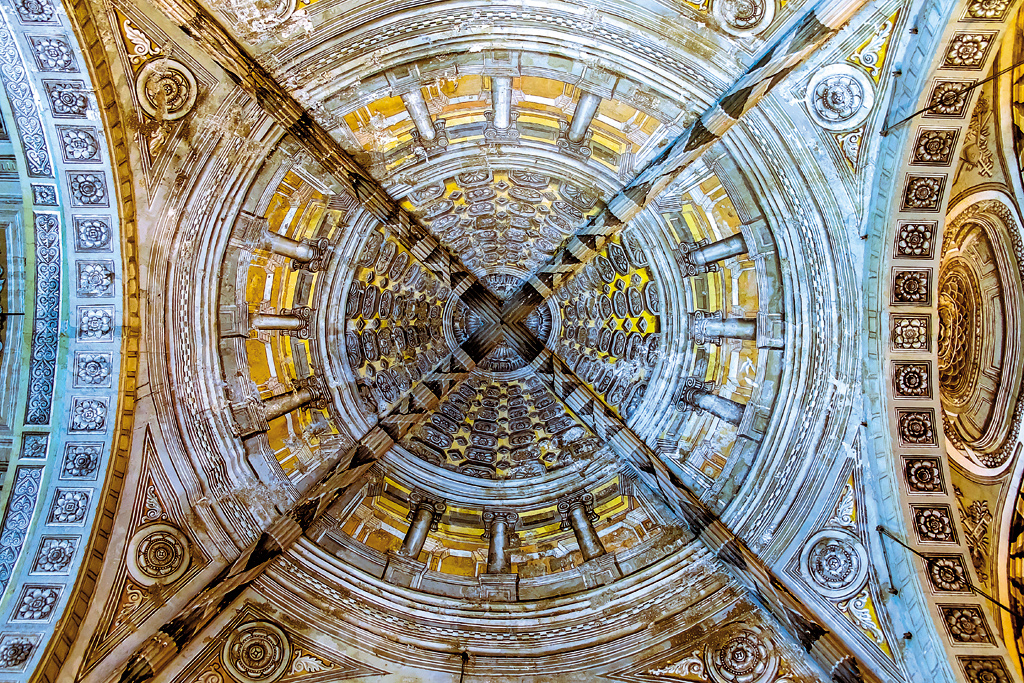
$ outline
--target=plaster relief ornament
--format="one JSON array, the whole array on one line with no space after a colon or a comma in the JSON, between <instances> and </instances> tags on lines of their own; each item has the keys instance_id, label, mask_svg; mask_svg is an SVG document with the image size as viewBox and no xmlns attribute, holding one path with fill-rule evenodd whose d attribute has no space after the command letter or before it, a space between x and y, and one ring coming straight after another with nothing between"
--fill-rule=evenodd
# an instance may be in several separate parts
<instances>
[{"instance_id":1,"label":"plaster relief ornament","mask_svg":"<svg viewBox=\"0 0 1024 683\"><path fill-rule=\"evenodd\" d=\"M41 544L33 568L33 573L66 573L73 559L77 544L76 538L44 538Z\"/></svg>"},{"instance_id":2,"label":"plaster relief ornament","mask_svg":"<svg viewBox=\"0 0 1024 683\"><path fill-rule=\"evenodd\" d=\"M54 37L30 37L29 40L32 46L37 63L41 71L70 72L77 72L78 68L70 46L66 40Z\"/></svg>"},{"instance_id":3,"label":"plaster relief ornament","mask_svg":"<svg viewBox=\"0 0 1024 683\"><path fill-rule=\"evenodd\" d=\"M712 14L718 21L722 29L731 35L740 36L751 36L762 32L770 26L774 17L775 9L775 0L715 0L712 9Z\"/></svg>"},{"instance_id":4,"label":"plaster relief ornament","mask_svg":"<svg viewBox=\"0 0 1024 683\"><path fill-rule=\"evenodd\" d=\"M52 81L45 84L51 110L54 116L60 118L82 118L87 115L89 104L83 81Z\"/></svg>"},{"instance_id":5,"label":"plaster relief ornament","mask_svg":"<svg viewBox=\"0 0 1024 683\"><path fill-rule=\"evenodd\" d=\"M60 525L79 525L83 523L89 510L90 491L81 489L58 489L54 499L50 515L47 524Z\"/></svg>"},{"instance_id":6,"label":"plaster relief ornament","mask_svg":"<svg viewBox=\"0 0 1024 683\"><path fill-rule=\"evenodd\" d=\"M961 556L956 555L929 557L926 561L927 571L933 590L940 592L970 592L970 586L965 565Z\"/></svg>"},{"instance_id":7,"label":"plaster relief ornament","mask_svg":"<svg viewBox=\"0 0 1024 683\"><path fill-rule=\"evenodd\" d=\"M263 621L253 621L242 625L229 635L222 651L222 660L231 675L244 683L271 683L279 679L288 669L291 658L291 645L285 633L274 624Z\"/></svg>"},{"instance_id":8,"label":"plaster relief ornament","mask_svg":"<svg viewBox=\"0 0 1024 683\"><path fill-rule=\"evenodd\" d=\"M24 621L43 621L49 619L60 596L61 588L52 586L27 586L23 591L15 607L11 620Z\"/></svg>"},{"instance_id":9,"label":"plaster relief ornament","mask_svg":"<svg viewBox=\"0 0 1024 683\"><path fill-rule=\"evenodd\" d=\"M834 600L848 599L856 595L865 584L868 576L868 558L866 549L857 537L846 531L839 529L825 529L811 536L805 544L801 554L800 568L802 573L809 583L819 594Z\"/></svg>"},{"instance_id":10,"label":"plaster relief ornament","mask_svg":"<svg viewBox=\"0 0 1024 683\"><path fill-rule=\"evenodd\" d=\"M917 458L906 458L904 466L906 482L909 489L916 493L941 493L944 489L939 461L934 458L921 457Z\"/></svg>"},{"instance_id":11,"label":"plaster relief ornament","mask_svg":"<svg viewBox=\"0 0 1024 683\"><path fill-rule=\"evenodd\" d=\"M874 103L874 93L872 80L864 72L849 64L840 63L829 65L818 70L812 77L807 87L806 101L809 114L816 123L827 130L849 130L859 126L868 118Z\"/></svg>"},{"instance_id":12,"label":"plaster relief ornament","mask_svg":"<svg viewBox=\"0 0 1024 683\"><path fill-rule=\"evenodd\" d=\"M992 637L985 622L982 610L975 606L962 606L942 607L941 612L948 632L952 640L959 643L969 644L984 643L992 643Z\"/></svg>"},{"instance_id":13,"label":"plaster relief ornament","mask_svg":"<svg viewBox=\"0 0 1024 683\"><path fill-rule=\"evenodd\" d=\"M1000 657L971 656L969 657L960 657L959 659L967 676L968 683L1009 683L1014 679Z\"/></svg>"},{"instance_id":14,"label":"plaster relief ornament","mask_svg":"<svg viewBox=\"0 0 1024 683\"><path fill-rule=\"evenodd\" d=\"M141 526L131 538L128 547L128 571L132 579L145 586L173 583L185 573L189 566L191 557L189 540L180 530L170 524L158 523Z\"/></svg>"},{"instance_id":15,"label":"plaster relief ornament","mask_svg":"<svg viewBox=\"0 0 1024 683\"><path fill-rule=\"evenodd\" d=\"M6 641L0 647L0 669L8 670L22 668L31 655L34 648L34 643L26 638L17 637Z\"/></svg>"},{"instance_id":16,"label":"plaster relief ornament","mask_svg":"<svg viewBox=\"0 0 1024 683\"><path fill-rule=\"evenodd\" d=\"M26 23L47 23L53 21L54 15L54 9L49 0L16 0L14 4L16 10L21 20Z\"/></svg>"},{"instance_id":17,"label":"plaster relief ornament","mask_svg":"<svg viewBox=\"0 0 1024 683\"><path fill-rule=\"evenodd\" d=\"M972 32L970 33L958 33L954 35L946 51L943 67L951 69L980 69L986 60L988 52L992 45L993 40L996 34L992 32Z\"/></svg>"},{"instance_id":18,"label":"plaster relief ornament","mask_svg":"<svg viewBox=\"0 0 1024 683\"><path fill-rule=\"evenodd\" d=\"M178 120L189 114L195 105L198 95L197 83L195 77L185 65L175 60L165 58L148 62L140 71L136 79L136 91L140 105L149 116L157 120L168 121Z\"/></svg>"},{"instance_id":19,"label":"plaster relief ornament","mask_svg":"<svg viewBox=\"0 0 1024 683\"><path fill-rule=\"evenodd\" d=\"M898 226L895 253L896 258L931 258L933 253L935 231L937 230L937 222L917 222L901 221Z\"/></svg>"},{"instance_id":20,"label":"plaster relief ornament","mask_svg":"<svg viewBox=\"0 0 1024 683\"><path fill-rule=\"evenodd\" d=\"M1009 8L1010 4L1008 0L974 0L968 7L966 16L973 19L1002 21Z\"/></svg>"},{"instance_id":21,"label":"plaster relief ornament","mask_svg":"<svg viewBox=\"0 0 1024 683\"><path fill-rule=\"evenodd\" d=\"M647 671L649 675L675 680L689 681L693 683L706 683L709 679L699 650L681 660L665 666Z\"/></svg>"},{"instance_id":22,"label":"plaster relief ornament","mask_svg":"<svg viewBox=\"0 0 1024 683\"><path fill-rule=\"evenodd\" d=\"M755 629L742 625L738 627L727 628L708 646L705 656L707 667L712 679L720 683L766 683L774 680L779 666L779 659L772 645Z\"/></svg>"},{"instance_id":23,"label":"plaster relief ornament","mask_svg":"<svg viewBox=\"0 0 1024 683\"><path fill-rule=\"evenodd\" d=\"M70 431L100 431L104 429L107 412L107 406L105 400L93 399L75 399L72 410Z\"/></svg>"}]
</instances>

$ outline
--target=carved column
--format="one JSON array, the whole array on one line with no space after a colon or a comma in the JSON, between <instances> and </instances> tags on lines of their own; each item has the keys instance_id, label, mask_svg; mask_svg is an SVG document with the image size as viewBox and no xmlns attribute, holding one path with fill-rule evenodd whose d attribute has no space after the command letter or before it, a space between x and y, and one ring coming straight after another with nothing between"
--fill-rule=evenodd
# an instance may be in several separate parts
<instances>
[{"instance_id":1,"label":"carved column","mask_svg":"<svg viewBox=\"0 0 1024 683\"><path fill-rule=\"evenodd\" d=\"M748 340L755 340L757 336L757 320L745 318L725 318L722 311L708 312L699 310L690 313L690 332L691 336L697 344L713 343L720 346L725 338Z\"/></svg>"},{"instance_id":2,"label":"carved column","mask_svg":"<svg viewBox=\"0 0 1024 683\"><path fill-rule=\"evenodd\" d=\"M256 396L251 396L230 405L230 410L237 434L242 440L248 461L260 478L265 482L287 481L287 476L283 471L269 442L266 433L269 428L269 422L306 405L316 408L324 408L327 402L327 393L322 383L318 378L311 376L295 381L295 391L261 400Z\"/></svg>"},{"instance_id":3,"label":"carved column","mask_svg":"<svg viewBox=\"0 0 1024 683\"><path fill-rule=\"evenodd\" d=\"M493 110L485 113L487 122L483 131L486 142L519 143L520 133L516 125L518 114L511 111L512 85L512 76L491 76L491 90Z\"/></svg>"},{"instance_id":4,"label":"carved column","mask_svg":"<svg viewBox=\"0 0 1024 683\"><path fill-rule=\"evenodd\" d=\"M507 129L511 124L511 110L512 78L508 76L491 76L491 84L492 102L494 109L494 124L496 128L503 129Z\"/></svg>"},{"instance_id":5,"label":"carved column","mask_svg":"<svg viewBox=\"0 0 1024 683\"><path fill-rule=\"evenodd\" d=\"M446 503L441 499L419 490L414 490L410 495L411 510L407 518L411 523L399 554L409 558L415 559L421 551L430 531L437 529L439 519L446 509Z\"/></svg>"},{"instance_id":6,"label":"carved column","mask_svg":"<svg viewBox=\"0 0 1024 683\"><path fill-rule=\"evenodd\" d=\"M506 574L510 572L510 561L508 552L511 540L511 535L514 530L519 518L518 514L510 511L494 510L484 510L482 517L485 528L485 537L489 538L489 545L487 565L487 572L491 574Z\"/></svg>"},{"instance_id":7,"label":"carved column","mask_svg":"<svg viewBox=\"0 0 1024 683\"><path fill-rule=\"evenodd\" d=\"M602 99L599 95L584 91L581 96L576 106L571 123L560 122L561 132L557 143L560 150L585 162L591 155L589 144L592 134L589 129L592 123Z\"/></svg>"},{"instance_id":8,"label":"carved column","mask_svg":"<svg viewBox=\"0 0 1024 683\"><path fill-rule=\"evenodd\" d=\"M600 96L587 92L583 92L574 112L573 118L567 134L568 141L579 144L583 142L584 140L602 99Z\"/></svg>"},{"instance_id":9,"label":"carved column","mask_svg":"<svg viewBox=\"0 0 1024 683\"><path fill-rule=\"evenodd\" d=\"M309 404L316 408L325 407L327 400L327 393L320 379L312 376L296 380L294 391L262 400L257 397L247 398L231 404L230 410L239 436L243 439L268 430L268 422Z\"/></svg>"},{"instance_id":10,"label":"carved column","mask_svg":"<svg viewBox=\"0 0 1024 683\"><path fill-rule=\"evenodd\" d=\"M585 560L591 560L605 554L605 550L592 524L599 518L594 511L594 496L588 492L580 492L563 498L558 501L557 508L562 517L561 529L565 530L572 528Z\"/></svg>"},{"instance_id":11,"label":"carved column","mask_svg":"<svg viewBox=\"0 0 1024 683\"><path fill-rule=\"evenodd\" d=\"M312 315L312 309L307 307L300 307L293 309L283 309L276 314L255 313L250 315L250 327L259 330L276 330L288 335L305 339L309 338Z\"/></svg>"},{"instance_id":12,"label":"carved column","mask_svg":"<svg viewBox=\"0 0 1024 683\"><path fill-rule=\"evenodd\" d=\"M271 232L266 218L241 211L232 234L232 243L251 252L261 248L291 258L293 268L314 271L321 270L325 264L325 255L330 242L326 238L299 241Z\"/></svg>"},{"instance_id":13,"label":"carved column","mask_svg":"<svg viewBox=\"0 0 1024 683\"><path fill-rule=\"evenodd\" d=\"M400 95L415 126L414 136L423 148L428 151L448 146L448 140L444 130L445 124L443 120L434 122L431 118L427 105L424 99L420 88L416 87L411 91Z\"/></svg>"},{"instance_id":14,"label":"carved column","mask_svg":"<svg viewBox=\"0 0 1024 683\"><path fill-rule=\"evenodd\" d=\"M688 377L685 381L682 389L677 407L684 410L693 409L710 413L732 424L738 425L742 419L745 406L737 402L713 394L714 383L702 381L698 378Z\"/></svg>"},{"instance_id":15,"label":"carved column","mask_svg":"<svg viewBox=\"0 0 1024 683\"><path fill-rule=\"evenodd\" d=\"M295 381L296 391L265 399L263 405L266 412L266 418L268 422L309 404L314 404L314 407L321 407L326 404L327 396L321 381L315 377L311 376Z\"/></svg>"},{"instance_id":16,"label":"carved column","mask_svg":"<svg viewBox=\"0 0 1024 683\"><path fill-rule=\"evenodd\" d=\"M265 238L265 247L274 252L292 258L294 268L316 271L323 269L325 255L329 242L325 237L314 241L299 241L268 231Z\"/></svg>"},{"instance_id":17,"label":"carved column","mask_svg":"<svg viewBox=\"0 0 1024 683\"><path fill-rule=\"evenodd\" d=\"M676 253L677 260L684 269L687 275L695 275L708 272L714 272L719 270L717 262L749 252L740 232L723 239L712 243L699 243L692 245L685 243L680 244Z\"/></svg>"}]
</instances>

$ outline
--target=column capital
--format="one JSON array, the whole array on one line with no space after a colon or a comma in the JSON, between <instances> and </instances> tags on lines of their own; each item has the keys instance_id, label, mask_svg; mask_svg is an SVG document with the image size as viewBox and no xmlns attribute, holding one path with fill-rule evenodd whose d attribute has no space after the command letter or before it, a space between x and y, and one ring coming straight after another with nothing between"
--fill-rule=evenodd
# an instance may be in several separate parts
<instances>
[{"instance_id":1,"label":"column capital","mask_svg":"<svg viewBox=\"0 0 1024 683\"><path fill-rule=\"evenodd\" d=\"M559 151L581 161L586 162L591 158L592 151L589 145L593 134L591 130L587 129L581 141L575 142L569 139L569 133L571 126L570 122L563 119L559 119L560 132L557 141L557 146Z\"/></svg>"},{"instance_id":2,"label":"column capital","mask_svg":"<svg viewBox=\"0 0 1024 683\"><path fill-rule=\"evenodd\" d=\"M723 311L717 311L710 312L697 309L690 313L691 329L692 335L695 343L701 345L712 343L717 345L721 345L723 340L721 336L708 333L708 322L721 322L723 319Z\"/></svg>"},{"instance_id":3,"label":"column capital","mask_svg":"<svg viewBox=\"0 0 1024 683\"><path fill-rule=\"evenodd\" d=\"M700 394L709 394L714 391L715 385L713 381L705 381L698 376L696 377L691 376L684 379L683 384L679 393L679 398L677 402L677 409L684 410L695 410L699 412L704 412L697 404L697 400Z\"/></svg>"},{"instance_id":4,"label":"column capital","mask_svg":"<svg viewBox=\"0 0 1024 683\"><path fill-rule=\"evenodd\" d=\"M520 144L521 133L518 129L517 124L519 112L513 111L509 113L510 125L506 128L499 128L494 124L495 112L492 110L487 110L484 114L486 122L484 129L484 138L486 143L491 144L512 144L516 145Z\"/></svg>"},{"instance_id":5,"label":"column capital","mask_svg":"<svg viewBox=\"0 0 1024 683\"><path fill-rule=\"evenodd\" d=\"M582 491L560 498L557 504L557 509L562 517L561 530L567 530L573 528L571 521L571 511L575 508L580 508L591 522L596 522L599 518L594 509L594 498L593 494L587 491Z\"/></svg>"},{"instance_id":6,"label":"column capital","mask_svg":"<svg viewBox=\"0 0 1024 683\"><path fill-rule=\"evenodd\" d=\"M445 512L447 508L446 501L439 497L419 489L414 489L409 495L410 510L405 519L412 522L418 509L425 509L430 512L432 520L431 525L431 530L436 531L438 528L438 520Z\"/></svg>"},{"instance_id":7,"label":"column capital","mask_svg":"<svg viewBox=\"0 0 1024 683\"><path fill-rule=\"evenodd\" d=\"M491 533L491 525L496 522L504 522L508 527L508 531L513 531L518 524L520 519L518 513L510 510L489 509L485 509L482 514L482 519L485 528L484 537L489 537Z\"/></svg>"},{"instance_id":8,"label":"column capital","mask_svg":"<svg viewBox=\"0 0 1024 683\"><path fill-rule=\"evenodd\" d=\"M313 252L312 257L307 261L292 258L292 268L296 270L306 270L312 272L322 271L326 265L328 250L331 241L327 238L320 238L312 240L302 240L301 244L309 247Z\"/></svg>"},{"instance_id":9,"label":"column capital","mask_svg":"<svg viewBox=\"0 0 1024 683\"><path fill-rule=\"evenodd\" d=\"M327 407L329 395L322 381L318 376L312 375L294 381L296 390L308 390L311 396L311 400L307 404L312 408L319 409L323 409Z\"/></svg>"},{"instance_id":10,"label":"column capital","mask_svg":"<svg viewBox=\"0 0 1024 683\"><path fill-rule=\"evenodd\" d=\"M449 141L446 129L446 119L439 119L432 121L434 134L434 138L430 141L423 139L419 131L415 127L411 132L415 146L419 147L428 158L444 152L447 148Z\"/></svg>"},{"instance_id":11,"label":"column capital","mask_svg":"<svg viewBox=\"0 0 1024 683\"><path fill-rule=\"evenodd\" d=\"M711 240L704 238L692 244L685 242L680 242L675 249L673 253L677 262L682 268L685 275L690 276L711 272L718 272L720 268L717 263L698 264L694 258L694 253L703 247L709 244Z\"/></svg>"},{"instance_id":12,"label":"column capital","mask_svg":"<svg viewBox=\"0 0 1024 683\"><path fill-rule=\"evenodd\" d=\"M313 313L313 308L304 306L288 309L281 309L278 315L292 317L302 321L302 326L296 329L289 329L281 330L281 333L290 336L294 336L303 339L309 339L311 332Z\"/></svg>"}]
</instances>

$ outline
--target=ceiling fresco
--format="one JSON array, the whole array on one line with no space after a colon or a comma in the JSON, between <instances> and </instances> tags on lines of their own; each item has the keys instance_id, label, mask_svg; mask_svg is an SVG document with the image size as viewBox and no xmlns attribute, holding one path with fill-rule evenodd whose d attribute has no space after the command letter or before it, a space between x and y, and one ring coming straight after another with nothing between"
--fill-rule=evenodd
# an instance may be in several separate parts
<instances>
[{"instance_id":1,"label":"ceiling fresco","mask_svg":"<svg viewBox=\"0 0 1024 683\"><path fill-rule=\"evenodd\" d=\"M1024 43L1019 3L1003 0L745 0L471 3L454 0L81 0L0 0L0 463L0 681L101 683L538 682L840 683L941 681L1007 683L1024 675L1022 520L1022 182L1019 68Z\"/></svg>"}]
</instances>

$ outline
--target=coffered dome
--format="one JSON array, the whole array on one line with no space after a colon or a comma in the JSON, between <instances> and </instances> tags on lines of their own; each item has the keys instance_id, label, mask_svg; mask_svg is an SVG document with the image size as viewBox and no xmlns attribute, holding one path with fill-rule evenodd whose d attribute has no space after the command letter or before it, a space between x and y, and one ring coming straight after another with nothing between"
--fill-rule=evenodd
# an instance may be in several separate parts
<instances>
[{"instance_id":1,"label":"coffered dome","mask_svg":"<svg viewBox=\"0 0 1024 683\"><path fill-rule=\"evenodd\" d=\"M0 679L16 681L255 683L338 681L668 681L766 683L950 680L1001 683L1020 675L1020 505L1021 260L1018 95L1011 70L1021 46L1015 2L749 0L479 3L324 0L0 1L0 213L7 278L1 286L0 445L7 457L0 542Z\"/></svg>"}]
</instances>

